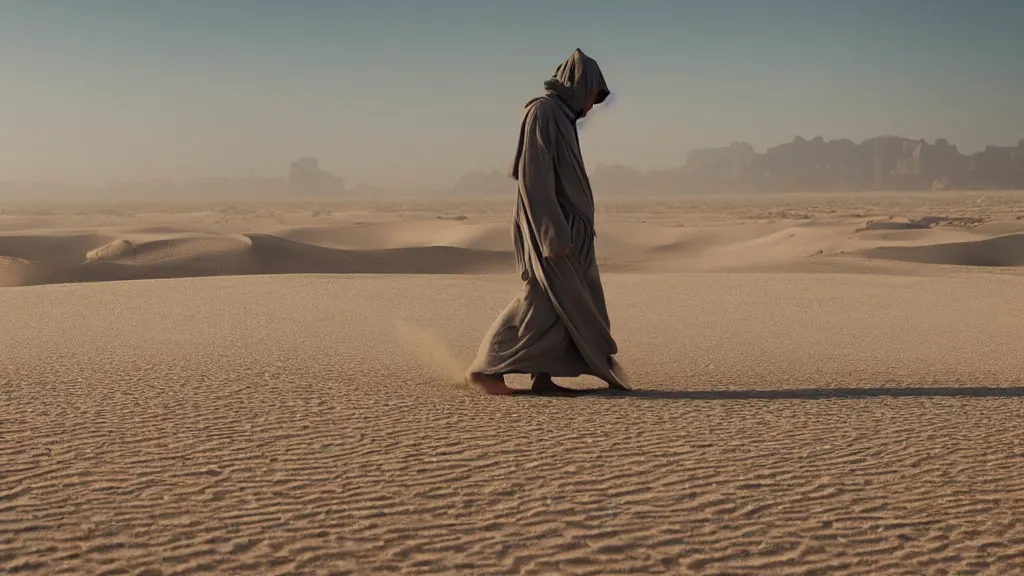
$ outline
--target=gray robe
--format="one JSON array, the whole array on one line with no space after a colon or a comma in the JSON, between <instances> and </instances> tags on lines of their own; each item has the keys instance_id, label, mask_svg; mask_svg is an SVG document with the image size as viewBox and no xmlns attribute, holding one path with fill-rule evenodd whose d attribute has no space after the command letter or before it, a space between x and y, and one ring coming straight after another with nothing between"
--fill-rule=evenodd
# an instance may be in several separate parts
<instances>
[{"instance_id":1,"label":"gray robe","mask_svg":"<svg viewBox=\"0 0 1024 576\"><path fill-rule=\"evenodd\" d=\"M589 96L598 104L610 94L600 69L594 60L577 49L545 84L546 94L527 103L517 150L509 175L519 183L513 221L513 237L518 269L524 284L520 293L497 318L485 336L470 371L494 375L519 373L547 374L553 377L597 376L616 389L627 387L614 357L618 348L610 332L610 323L594 249L594 199L579 147L575 121L582 117ZM552 253L571 245L573 254L564 258L551 258Z\"/></svg>"}]
</instances>

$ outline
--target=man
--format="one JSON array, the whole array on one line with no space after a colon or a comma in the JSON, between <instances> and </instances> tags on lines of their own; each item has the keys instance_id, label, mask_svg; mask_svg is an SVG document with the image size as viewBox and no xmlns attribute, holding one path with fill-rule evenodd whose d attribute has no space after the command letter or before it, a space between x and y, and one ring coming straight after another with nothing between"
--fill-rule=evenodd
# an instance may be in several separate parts
<instances>
[{"instance_id":1,"label":"man","mask_svg":"<svg viewBox=\"0 0 1024 576\"><path fill-rule=\"evenodd\" d=\"M504 383L505 374L530 374L534 393L567 393L572 391L554 384L551 377L597 376L618 390L627 388L614 357L618 348L610 332L610 323L594 249L595 228L593 195L580 151L576 123L611 94L597 62L577 49L544 84L545 94L526 103L516 154L509 175L519 183L513 221L513 236L518 270L524 283L521 293L492 324L468 373L467 380L490 394L502 395L516 392Z\"/></svg>"}]
</instances>

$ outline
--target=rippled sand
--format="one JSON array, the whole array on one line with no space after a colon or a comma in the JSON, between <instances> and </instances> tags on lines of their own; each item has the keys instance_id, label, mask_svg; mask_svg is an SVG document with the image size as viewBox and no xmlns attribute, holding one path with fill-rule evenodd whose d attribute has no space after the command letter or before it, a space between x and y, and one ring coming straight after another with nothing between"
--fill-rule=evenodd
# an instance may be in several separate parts
<instances>
[{"instance_id":1,"label":"rippled sand","mask_svg":"<svg viewBox=\"0 0 1024 576\"><path fill-rule=\"evenodd\" d=\"M507 269L507 227L500 212L481 209L464 220L380 211L331 223L287 222L245 231L253 219L233 224L171 216L82 227L7 215L0 251L19 266L87 267L85 253L122 238L135 249L99 263L119 267L210 265L225 252L245 263L268 261L237 235L269 235L273 250L332 250L301 262L384 262L398 252L414 266L453 264L455 254L485 255L457 273L320 274L270 258L271 273L152 280L58 283L9 281L0 298L0 571L37 574L893 574L1011 574L1024 572L1024 357L1021 353L1024 278L1011 261L1016 249L966 249L1008 254L1002 265L964 266L894 249L960 255L962 241L985 247L1022 232L1009 201L987 222L914 228L899 218L868 226L878 215L815 212L808 218L757 218L760 208L606 213L600 233L614 331L637 393L594 393L578 398L488 397L458 382L487 325L518 289ZM599 384L585 380L567 384L595 390Z\"/></svg>"}]
</instances>

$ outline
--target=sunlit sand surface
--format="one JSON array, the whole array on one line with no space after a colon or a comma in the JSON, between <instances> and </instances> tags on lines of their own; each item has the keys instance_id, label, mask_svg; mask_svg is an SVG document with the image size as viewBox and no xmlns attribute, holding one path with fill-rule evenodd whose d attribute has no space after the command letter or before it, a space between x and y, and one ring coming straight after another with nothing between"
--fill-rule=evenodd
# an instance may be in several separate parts
<instances>
[{"instance_id":1,"label":"sunlit sand surface","mask_svg":"<svg viewBox=\"0 0 1024 576\"><path fill-rule=\"evenodd\" d=\"M596 392L575 398L488 397L460 382L489 322L516 293L506 201L360 205L138 206L113 212L103 207L4 207L0 228L0 571L34 574L1012 574L1024 572L1024 297L1024 194L992 192L697 199L601 205L597 242L620 357L637 392L611 395L589 379L561 383Z\"/></svg>"}]
</instances>

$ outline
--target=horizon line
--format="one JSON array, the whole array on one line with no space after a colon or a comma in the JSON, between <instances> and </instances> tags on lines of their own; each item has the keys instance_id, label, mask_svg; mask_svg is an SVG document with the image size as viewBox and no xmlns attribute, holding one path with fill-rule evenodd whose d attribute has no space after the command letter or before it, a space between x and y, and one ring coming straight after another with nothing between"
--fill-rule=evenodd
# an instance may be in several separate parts
<instances>
[{"instance_id":1,"label":"horizon line","mask_svg":"<svg viewBox=\"0 0 1024 576\"><path fill-rule=\"evenodd\" d=\"M1017 143L1005 145L987 144L981 149L974 152L963 152L947 138L937 137L930 142L927 138L912 138L889 134L884 134L863 139L858 142L846 137L826 139L820 134L809 139L797 134L790 140L765 147L764 151L760 152L751 144L742 140L736 140L724 145L712 146L691 149L686 152L683 161L664 168L644 168L627 164L602 162L595 164L595 168L606 167L621 167L638 171L643 173L668 171L685 166L689 156L697 152L723 150L738 146L749 146L757 154L766 154L771 150L778 147L799 142L806 143L818 142L825 144L840 142L850 142L857 146L861 146L873 140L888 139L896 139L923 143L930 146L936 146L941 141L964 156L972 156L988 152L993 149L1007 149L1024 148L1024 137L1018 138ZM54 186L84 188L93 188L123 185L152 184L161 182L171 184L189 184L212 183L219 180L237 181L252 180L261 181L288 180L287 171L277 175L255 175L251 167L248 175L213 175L181 179L175 177L155 176L146 178L128 179L116 177L101 183L89 183L62 181L16 180L0 179L0 186ZM392 189L445 190L451 186L391 186L385 187L374 183L356 181L352 184L361 188ZM460 179L470 175L502 173L504 168L491 167L472 170L463 173L455 178L452 185L457 185ZM304 155L280 163L285 167L297 160L310 158L319 161L320 156Z\"/></svg>"}]
</instances>

